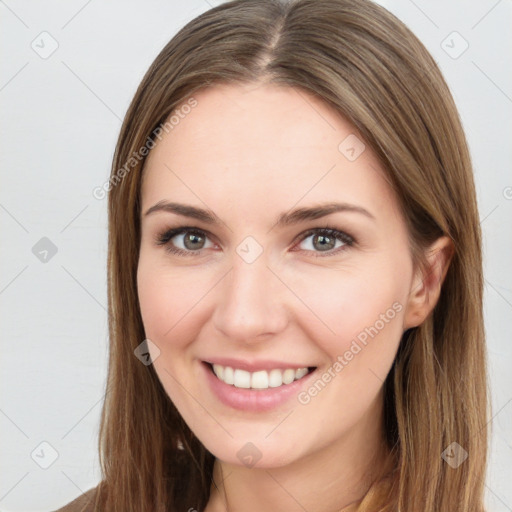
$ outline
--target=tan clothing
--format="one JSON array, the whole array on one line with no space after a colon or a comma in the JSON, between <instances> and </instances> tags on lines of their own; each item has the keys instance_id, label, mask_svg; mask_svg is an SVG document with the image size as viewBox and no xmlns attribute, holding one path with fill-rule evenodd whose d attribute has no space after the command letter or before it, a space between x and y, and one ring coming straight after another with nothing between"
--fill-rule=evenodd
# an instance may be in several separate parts
<instances>
[{"instance_id":1,"label":"tan clothing","mask_svg":"<svg viewBox=\"0 0 512 512\"><path fill-rule=\"evenodd\" d=\"M94 501L96 492L99 487L95 487L82 494L63 507L53 512L94 512ZM353 504L348 506L339 512L356 512L358 504Z\"/></svg>"},{"instance_id":2,"label":"tan clothing","mask_svg":"<svg viewBox=\"0 0 512 512\"><path fill-rule=\"evenodd\" d=\"M94 512L94 503L96 492L99 487L95 487L90 489L73 500L66 505L53 512Z\"/></svg>"}]
</instances>

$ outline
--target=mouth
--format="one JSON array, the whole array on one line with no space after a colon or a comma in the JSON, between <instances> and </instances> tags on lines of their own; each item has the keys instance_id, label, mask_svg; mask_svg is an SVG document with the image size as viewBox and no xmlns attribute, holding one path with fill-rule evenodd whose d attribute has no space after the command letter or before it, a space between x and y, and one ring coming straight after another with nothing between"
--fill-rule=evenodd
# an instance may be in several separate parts
<instances>
[{"instance_id":1,"label":"mouth","mask_svg":"<svg viewBox=\"0 0 512 512\"><path fill-rule=\"evenodd\" d=\"M244 370L207 362L203 360L203 364L207 366L208 370L220 381L235 388L240 388L256 390L266 390L274 388L284 388L296 381L303 379L318 368L314 366L295 368L263 370L252 372Z\"/></svg>"}]
</instances>

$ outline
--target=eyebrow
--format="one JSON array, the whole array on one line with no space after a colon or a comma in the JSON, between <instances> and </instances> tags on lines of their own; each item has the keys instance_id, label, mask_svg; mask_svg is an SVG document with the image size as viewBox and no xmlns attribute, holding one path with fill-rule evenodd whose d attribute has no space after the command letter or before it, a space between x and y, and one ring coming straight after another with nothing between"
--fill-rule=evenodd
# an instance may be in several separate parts
<instances>
[{"instance_id":1,"label":"eyebrow","mask_svg":"<svg viewBox=\"0 0 512 512\"><path fill-rule=\"evenodd\" d=\"M371 219L376 220L373 214L363 207L347 203L341 203L329 202L310 207L300 208L280 214L275 222L274 226L281 227L289 226L316 219L338 212L349 212L361 214ZM195 219L211 225L220 225L222 222L216 214L210 210L184 204L162 200L151 207L144 214L145 217L156 212L170 212L182 216Z\"/></svg>"}]
</instances>

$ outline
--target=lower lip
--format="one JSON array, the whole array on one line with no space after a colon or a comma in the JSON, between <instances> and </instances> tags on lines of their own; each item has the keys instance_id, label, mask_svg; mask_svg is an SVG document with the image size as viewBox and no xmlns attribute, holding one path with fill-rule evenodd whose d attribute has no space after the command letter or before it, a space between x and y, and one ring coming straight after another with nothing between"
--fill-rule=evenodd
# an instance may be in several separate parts
<instances>
[{"instance_id":1,"label":"lower lip","mask_svg":"<svg viewBox=\"0 0 512 512\"><path fill-rule=\"evenodd\" d=\"M240 410L258 412L268 411L278 407L295 396L308 384L312 377L316 373L316 369L300 379L279 387L262 390L239 388L225 383L216 377L211 368L207 363L201 361L201 364L210 388L221 402L230 407Z\"/></svg>"}]
</instances>

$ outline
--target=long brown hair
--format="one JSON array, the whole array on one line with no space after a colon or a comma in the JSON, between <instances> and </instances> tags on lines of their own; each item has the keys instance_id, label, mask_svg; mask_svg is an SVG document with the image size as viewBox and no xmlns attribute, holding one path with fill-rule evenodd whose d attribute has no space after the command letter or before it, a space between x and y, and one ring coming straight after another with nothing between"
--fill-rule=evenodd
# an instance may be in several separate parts
<instances>
[{"instance_id":1,"label":"long brown hair","mask_svg":"<svg viewBox=\"0 0 512 512\"><path fill-rule=\"evenodd\" d=\"M394 363L385 383L385 424L392 460L387 477L375 482L356 510L363 511L482 512L487 455L488 390L482 304L483 286L480 231L471 160L456 106L438 67L424 46L398 18L369 0L235 0L216 6L191 21L172 38L149 68L126 114L115 152L109 188L108 296L110 345L107 391L101 417L99 445L102 480L96 500L97 510L155 512L204 509L209 498L214 458L192 433L165 392L152 366L143 364L133 353L145 338L138 302L136 279L140 241L140 186L145 157L140 156L142 147L152 144L175 109L190 102L194 92L214 84L264 81L299 89L319 97L351 122L379 158L400 203L408 226L413 256L421 265L421 250L442 234L451 237L455 251L434 312L418 327L405 331ZM443 460L442 453L448 446L469 457L456 468Z\"/></svg>"}]
</instances>

